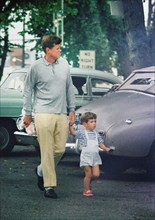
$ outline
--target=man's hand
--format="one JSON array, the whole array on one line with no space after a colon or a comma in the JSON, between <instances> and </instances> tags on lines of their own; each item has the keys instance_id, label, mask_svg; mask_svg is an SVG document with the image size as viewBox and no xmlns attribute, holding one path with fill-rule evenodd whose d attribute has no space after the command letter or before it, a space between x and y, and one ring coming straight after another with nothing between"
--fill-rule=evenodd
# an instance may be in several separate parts
<instances>
[{"instance_id":1,"label":"man's hand","mask_svg":"<svg viewBox=\"0 0 155 220\"><path fill-rule=\"evenodd\" d=\"M69 115L69 125L72 126L74 124L75 120L75 112L70 112Z\"/></svg>"},{"instance_id":2,"label":"man's hand","mask_svg":"<svg viewBox=\"0 0 155 220\"><path fill-rule=\"evenodd\" d=\"M32 116L24 116L23 119L24 124L27 128L29 126L32 121Z\"/></svg>"}]
</instances>

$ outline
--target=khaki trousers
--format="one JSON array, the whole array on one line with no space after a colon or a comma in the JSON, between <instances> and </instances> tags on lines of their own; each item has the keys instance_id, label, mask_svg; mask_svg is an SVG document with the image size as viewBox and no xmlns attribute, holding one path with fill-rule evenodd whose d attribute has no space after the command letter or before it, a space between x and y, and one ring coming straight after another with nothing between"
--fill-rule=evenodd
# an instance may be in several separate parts
<instances>
[{"instance_id":1,"label":"khaki trousers","mask_svg":"<svg viewBox=\"0 0 155 220\"><path fill-rule=\"evenodd\" d=\"M68 136L68 132L67 117L65 114L54 114L40 113L36 113L35 116L35 123L38 140L40 146L41 158L41 163L43 175L44 183L44 187L55 186L57 185L56 170L56 166L60 160L65 150L65 147Z\"/></svg>"}]
</instances>

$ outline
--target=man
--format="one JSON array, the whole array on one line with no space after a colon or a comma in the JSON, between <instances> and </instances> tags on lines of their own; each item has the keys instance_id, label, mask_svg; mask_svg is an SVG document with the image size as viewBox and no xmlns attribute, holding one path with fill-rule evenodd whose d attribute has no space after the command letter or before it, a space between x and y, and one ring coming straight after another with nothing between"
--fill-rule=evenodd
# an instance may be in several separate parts
<instances>
[{"instance_id":1,"label":"man","mask_svg":"<svg viewBox=\"0 0 155 220\"><path fill-rule=\"evenodd\" d=\"M37 136L40 147L41 155L41 164L36 170L38 178L38 187L42 190L44 190L44 196L51 198L57 198L57 195L54 189L57 185L56 170L55 171L56 166L60 160L65 150L65 145L67 140L68 134L67 109L68 107L69 115L69 123L70 125L74 124L75 116L75 100L73 87L72 80L70 74L70 68L68 62L60 56L61 48L60 50L61 39L56 36L45 35L42 40L42 46L45 56L35 61L30 70L27 76L25 87L23 95L24 99L24 103L23 108L25 110L24 123L26 127L31 123L32 119L32 110L35 114L34 118Z\"/></svg>"}]
</instances>

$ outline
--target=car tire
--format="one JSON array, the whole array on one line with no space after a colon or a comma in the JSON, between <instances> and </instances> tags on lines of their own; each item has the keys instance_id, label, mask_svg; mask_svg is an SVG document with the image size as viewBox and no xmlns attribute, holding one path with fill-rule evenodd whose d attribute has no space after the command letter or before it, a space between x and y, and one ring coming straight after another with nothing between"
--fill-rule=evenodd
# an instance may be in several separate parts
<instances>
[{"instance_id":1,"label":"car tire","mask_svg":"<svg viewBox=\"0 0 155 220\"><path fill-rule=\"evenodd\" d=\"M34 147L36 148L35 149L36 155L40 157L41 158L40 146L38 145Z\"/></svg>"},{"instance_id":2,"label":"car tire","mask_svg":"<svg viewBox=\"0 0 155 220\"><path fill-rule=\"evenodd\" d=\"M105 175L105 176L109 177L113 176L111 177L119 177L128 167L128 160L125 158L117 156L104 155L102 156L101 154L101 156L103 163L101 166L101 169L104 171Z\"/></svg>"},{"instance_id":3,"label":"car tire","mask_svg":"<svg viewBox=\"0 0 155 220\"><path fill-rule=\"evenodd\" d=\"M1 155L5 155L9 153L10 153L14 146L16 142L15 135L14 137L14 132L16 129L15 123L12 122L14 121L10 121L6 119L7 120L0 120L0 153Z\"/></svg>"},{"instance_id":4,"label":"car tire","mask_svg":"<svg viewBox=\"0 0 155 220\"><path fill-rule=\"evenodd\" d=\"M147 159L147 170L149 179L153 180L154 182L155 180L155 140L154 143L152 145L149 155Z\"/></svg>"}]
</instances>

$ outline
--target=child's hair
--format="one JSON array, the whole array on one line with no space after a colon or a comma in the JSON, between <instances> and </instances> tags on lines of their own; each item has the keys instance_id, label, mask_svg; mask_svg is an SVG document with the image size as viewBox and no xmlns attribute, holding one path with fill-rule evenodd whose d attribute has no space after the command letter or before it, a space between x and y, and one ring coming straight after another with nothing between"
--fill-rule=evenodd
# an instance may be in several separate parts
<instances>
[{"instance_id":1,"label":"child's hair","mask_svg":"<svg viewBox=\"0 0 155 220\"><path fill-rule=\"evenodd\" d=\"M96 119L97 117L97 115L95 113L91 112L85 112L85 113L81 115L80 120L81 124L85 123L83 122L87 123L88 121L88 120L92 119Z\"/></svg>"}]
</instances>

